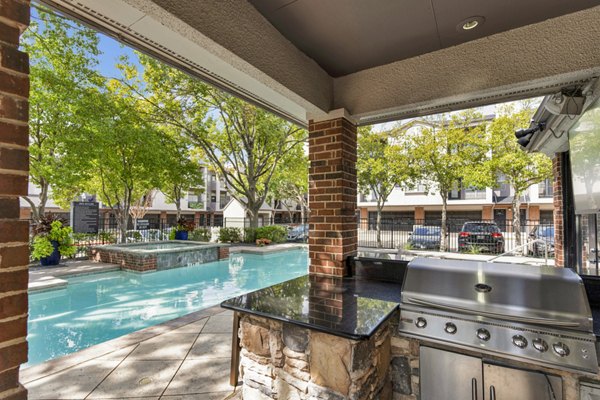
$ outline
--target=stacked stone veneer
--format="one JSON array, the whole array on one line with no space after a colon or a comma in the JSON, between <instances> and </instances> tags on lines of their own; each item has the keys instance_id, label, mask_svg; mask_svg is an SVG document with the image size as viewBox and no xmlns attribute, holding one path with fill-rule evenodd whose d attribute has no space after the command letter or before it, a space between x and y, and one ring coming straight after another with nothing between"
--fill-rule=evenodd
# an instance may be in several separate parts
<instances>
[{"instance_id":1,"label":"stacked stone veneer","mask_svg":"<svg viewBox=\"0 0 600 400\"><path fill-rule=\"evenodd\" d=\"M28 222L19 220L20 215L19 196L27 194L29 158L28 151L28 118L29 66L27 54L18 50L20 36L29 24L29 0L0 0L0 400L15 400L26 399L28 393L19 383L19 365L27 361L27 325L28 299L27 295L29 252L28 241L29 237Z\"/></svg>"},{"instance_id":2,"label":"stacked stone veneer","mask_svg":"<svg viewBox=\"0 0 600 400\"><path fill-rule=\"evenodd\" d=\"M392 399L392 390L390 377L391 337L389 328L386 324L369 340L351 340L281 322L249 315L243 315L240 320L241 363L240 367L243 381L243 398L247 400L262 399L308 399L313 400L334 399Z\"/></svg>"}]
</instances>

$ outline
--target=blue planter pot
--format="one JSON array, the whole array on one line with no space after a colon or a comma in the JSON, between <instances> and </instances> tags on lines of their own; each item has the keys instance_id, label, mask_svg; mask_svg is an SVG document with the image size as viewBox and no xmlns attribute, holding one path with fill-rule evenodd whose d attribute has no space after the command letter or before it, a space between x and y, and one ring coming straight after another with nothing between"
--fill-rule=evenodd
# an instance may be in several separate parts
<instances>
[{"instance_id":1,"label":"blue planter pot","mask_svg":"<svg viewBox=\"0 0 600 400\"><path fill-rule=\"evenodd\" d=\"M188 231L176 231L175 235L175 239L178 240L188 240Z\"/></svg>"},{"instance_id":2,"label":"blue planter pot","mask_svg":"<svg viewBox=\"0 0 600 400\"><path fill-rule=\"evenodd\" d=\"M52 244L54 248L54 250L52 254L46 257L40 258L40 262L42 266L49 266L58 265L60 262L61 256L59 250L59 245L57 241L51 241Z\"/></svg>"}]
</instances>

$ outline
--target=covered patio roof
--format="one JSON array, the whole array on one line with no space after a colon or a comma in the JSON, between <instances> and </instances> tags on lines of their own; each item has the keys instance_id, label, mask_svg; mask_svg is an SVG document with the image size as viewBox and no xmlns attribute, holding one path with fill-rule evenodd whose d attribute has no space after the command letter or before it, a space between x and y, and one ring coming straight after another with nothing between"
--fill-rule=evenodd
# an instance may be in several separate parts
<instances>
[{"instance_id":1,"label":"covered patio roof","mask_svg":"<svg viewBox=\"0 0 600 400\"><path fill-rule=\"evenodd\" d=\"M579 84L600 73L600 54L597 49L600 32L600 0L539 0L488 2L456 0L407 1L379 0L376 5L358 0L294 0L208 1L184 0L42 0L47 3L119 39L301 125L306 125L308 120L325 118L331 110L345 109L358 125L363 125L453 110L556 92L561 87ZM463 25L471 26L473 21L479 22L474 29L463 29Z\"/></svg>"}]
</instances>

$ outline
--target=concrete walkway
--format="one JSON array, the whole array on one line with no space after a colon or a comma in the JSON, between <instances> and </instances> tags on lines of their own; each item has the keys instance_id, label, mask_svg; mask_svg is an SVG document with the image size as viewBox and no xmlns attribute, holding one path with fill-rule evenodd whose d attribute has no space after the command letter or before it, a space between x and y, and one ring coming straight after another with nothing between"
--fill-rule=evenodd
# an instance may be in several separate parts
<instances>
[{"instance_id":1,"label":"concrete walkway","mask_svg":"<svg viewBox=\"0 0 600 400\"><path fill-rule=\"evenodd\" d=\"M105 399L170 400L189 400L196 399L217 400L237 397L239 393L229 384L233 314L218 307L213 307L103 343L70 355L22 370L20 379L29 390L29 400L42 400L67 399L72 400Z\"/></svg>"},{"instance_id":2,"label":"concrete walkway","mask_svg":"<svg viewBox=\"0 0 600 400\"><path fill-rule=\"evenodd\" d=\"M56 266L43 267L39 266L30 267L29 272L29 282L28 291L30 292L57 289L67 285L67 277L79 276L120 270L120 266L115 264L100 263L89 260L70 260Z\"/></svg>"}]
</instances>

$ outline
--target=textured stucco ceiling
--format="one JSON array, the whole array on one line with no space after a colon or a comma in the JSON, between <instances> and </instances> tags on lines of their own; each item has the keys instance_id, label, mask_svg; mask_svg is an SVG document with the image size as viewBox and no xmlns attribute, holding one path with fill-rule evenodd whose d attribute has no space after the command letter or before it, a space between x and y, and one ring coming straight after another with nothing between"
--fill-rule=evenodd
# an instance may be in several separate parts
<instances>
[{"instance_id":1,"label":"textured stucco ceiling","mask_svg":"<svg viewBox=\"0 0 600 400\"><path fill-rule=\"evenodd\" d=\"M554 17L599 5L599 0L393 0L249 0L286 38L320 65L332 76L336 77L424 54L483 37L545 20ZM456 29L458 24L473 16L483 17L482 23L473 30Z\"/></svg>"},{"instance_id":2,"label":"textured stucco ceiling","mask_svg":"<svg viewBox=\"0 0 600 400\"><path fill-rule=\"evenodd\" d=\"M324 119L333 110L344 108L362 125L488 104L549 93L565 85L571 85L600 74L600 6L587 9L413 57L334 78L271 25L268 20L247 1L233 0L42 0L48 4L60 9L137 48L154 55L188 72L297 123L304 124L310 119ZM413 0L397 0L406 4Z\"/></svg>"}]
</instances>

